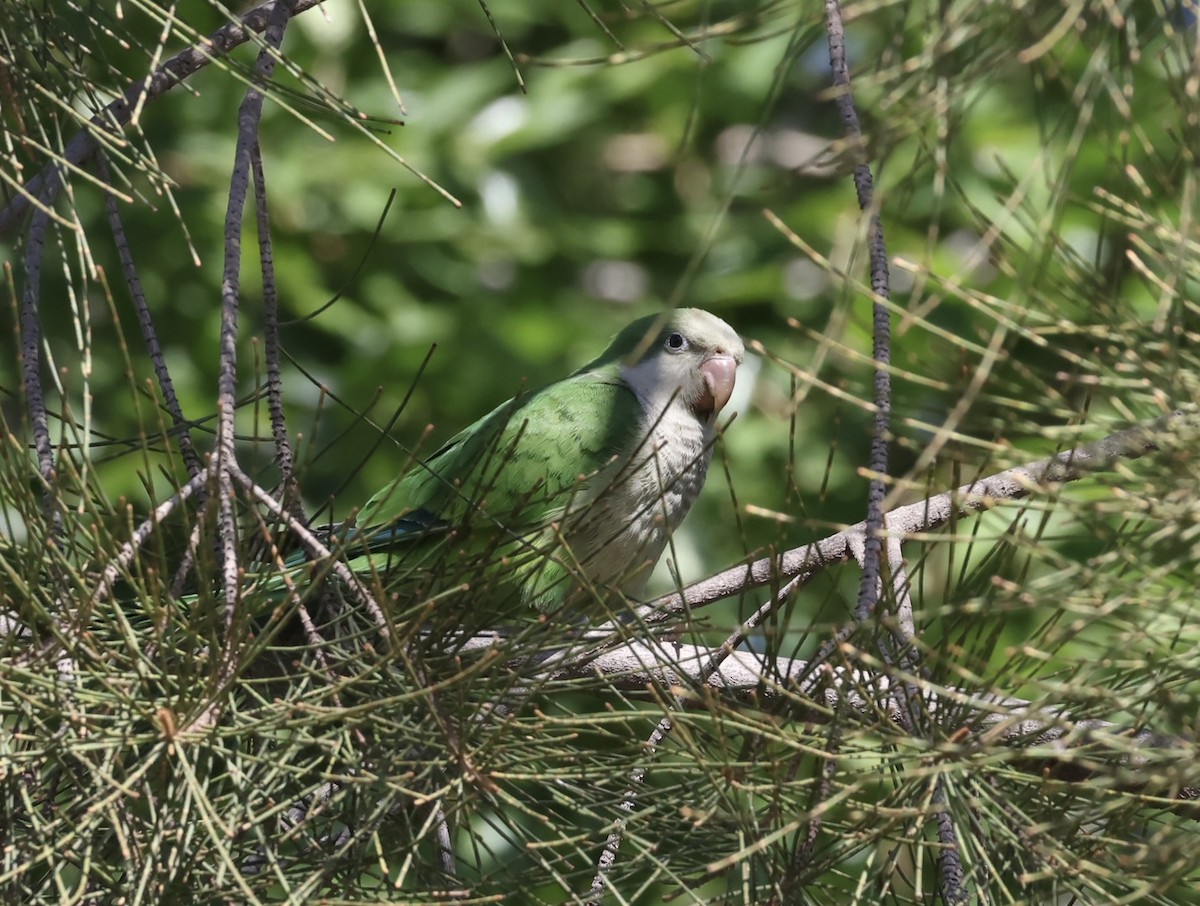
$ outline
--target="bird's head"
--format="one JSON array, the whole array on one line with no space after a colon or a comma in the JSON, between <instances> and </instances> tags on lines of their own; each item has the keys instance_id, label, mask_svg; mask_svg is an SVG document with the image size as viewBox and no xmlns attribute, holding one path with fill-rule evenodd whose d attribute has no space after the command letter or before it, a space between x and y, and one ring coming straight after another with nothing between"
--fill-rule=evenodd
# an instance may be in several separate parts
<instances>
[{"instance_id":1,"label":"bird's head","mask_svg":"<svg viewBox=\"0 0 1200 906\"><path fill-rule=\"evenodd\" d=\"M702 309L679 309L637 320L621 331L599 358L584 369L589 371L605 367L616 367L624 380L645 404L658 411L675 400L687 406L699 420L709 422L727 404L734 388L737 367L743 360L744 346L736 332L723 320Z\"/></svg>"}]
</instances>

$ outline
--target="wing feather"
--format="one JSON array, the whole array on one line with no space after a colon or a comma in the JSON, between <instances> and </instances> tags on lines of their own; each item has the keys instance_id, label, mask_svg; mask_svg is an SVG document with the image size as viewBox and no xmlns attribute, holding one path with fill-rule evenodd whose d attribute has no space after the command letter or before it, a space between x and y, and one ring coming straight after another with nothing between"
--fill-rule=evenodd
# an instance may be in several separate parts
<instances>
[{"instance_id":1,"label":"wing feather","mask_svg":"<svg viewBox=\"0 0 1200 906\"><path fill-rule=\"evenodd\" d=\"M368 500L356 521L355 535L366 536L368 548L394 544L403 537L422 538L430 533L469 524L476 528L486 523L521 537L546 526L570 504L573 508L585 504L609 466L629 456L639 441L644 417L636 396L617 375L592 372L575 375L527 396L509 400L449 440L427 460Z\"/></svg>"}]
</instances>

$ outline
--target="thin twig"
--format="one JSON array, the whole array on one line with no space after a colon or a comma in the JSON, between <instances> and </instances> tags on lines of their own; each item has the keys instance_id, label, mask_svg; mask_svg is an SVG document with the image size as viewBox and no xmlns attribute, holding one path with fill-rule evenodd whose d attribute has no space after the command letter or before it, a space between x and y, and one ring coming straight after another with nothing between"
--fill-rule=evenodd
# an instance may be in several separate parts
<instances>
[{"instance_id":1,"label":"thin twig","mask_svg":"<svg viewBox=\"0 0 1200 906\"><path fill-rule=\"evenodd\" d=\"M175 509L200 489L211 473L211 468L194 476L173 495L154 509L152 513L137 527L132 536L108 562L91 596L91 606L95 606L110 596L117 581L123 572L128 569L139 554L143 546L154 531Z\"/></svg>"},{"instance_id":2,"label":"thin twig","mask_svg":"<svg viewBox=\"0 0 1200 906\"><path fill-rule=\"evenodd\" d=\"M246 13L237 21L225 25L163 63L149 75L127 88L123 95L102 108L64 147L61 158L52 161L39 173L18 189L19 194L0 212L0 239L17 227L31 205L42 211L48 211L63 188L62 171L82 164L98 147L97 136L101 131L116 135L130 122L135 110L179 84L189 76L249 40L251 34L264 31L277 7L292 2L292 16L319 4L320 0L268 0L260 6Z\"/></svg>"},{"instance_id":3,"label":"thin twig","mask_svg":"<svg viewBox=\"0 0 1200 906\"><path fill-rule=\"evenodd\" d=\"M22 377L40 475L43 481L43 509L53 535L58 536L62 531L62 519L55 490L55 476L54 457L40 371L41 359L40 282L48 217L45 212L38 210L32 219L26 239L25 260L25 275L20 316Z\"/></svg>"},{"instance_id":4,"label":"thin twig","mask_svg":"<svg viewBox=\"0 0 1200 906\"><path fill-rule=\"evenodd\" d=\"M890 358L890 325L886 301L890 294L887 258L881 220L874 206L873 180L869 166L864 160L863 135L851 93L844 32L838 0L825 0L829 53L837 106L854 154L858 157L854 170L854 181L860 210L869 217L868 244L871 266L871 282L876 298L873 302L873 320L874 396L875 408L869 460L872 476L869 483L863 575L854 617L861 622L866 621L874 609L880 592L882 553L883 501L886 494L885 477L888 473L888 441L891 409Z\"/></svg>"},{"instance_id":5,"label":"thin twig","mask_svg":"<svg viewBox=\"0 0 1200 906\"><path fill-rule=\"evenodd\" d=\"M293 517L302 520L306 518L301 505L300 493L294 472L294 459L287 428L283 403L278 308L278 289L275 275L266 184L260 145L256 142L251 151L250 160L255 192L255 205L260 264L262 274L264 339L267 374L266 378L267 400L277 461L281 472L282 501Z\"/></svg>"},{"instance_id":6,"label":"thin twig","mask_svg":"<svg viewBox=\"0 0 1200 906\"><path fill-rule=\"evenodd\" d=\"M330 551L303 521L293 518L279 501L235 466L231 472L231 477L263 505L297 537L309 558L314 561L328 562L330 571L345 584L350 593L361 603L371 616L381 636L391 638L390 624L383 610L353 571Z\"/></svg>"},{"instance_id":7,"label":"thin twig","mask_svg":"<svg viewBox=\"0 0 1200 906\"><path fill-rule=\"evenodd\" d=\"M964 881L964 874L955 825L953 817L949 811L944 776L940 775L935 780L936 785L932 801L934 816L940 848L938 853L939 877L943 900L949 906L961 906L969 901L969 893Z\"/></svg>"},{"instance_id":8,"label":"thin twig","mask_svg":"<svg viewBox=\"0 0 1200 906\"><path fill-rule=\"evenodd\" d=\"M844 722L840 714L838 719L829 721L828 735L823 757L816 760L813 771L819 776L813 787L806 810L808 825L803 838L798 840L787 870L779 882L782 894L781 900L782 904L801 903L805 901L801 879L812 858L812 854L821 833L824 807L833 790L833 780L837 773L838 761L836 755L840 749ZM827 666L823 675L830 676L831 672Z\"/></svg>"},{"instance_id":9,"label":"thin twig","mask_svg":"<svg viewBox=\"0 0 1200 906\"><path fill-rule=\"evenodd\" d=\"M174 571L169 588L169 593L174 597L180 597L183 593L187 580L197 560L202 524L202 520L198 520L193 523L183 555Z\"/></svg>"},{"instance_id":10,"label":"thin twig","mask_svg":"<svg viewBox=\"0 0 1200 906\"><path fill-rule=\"evenodd\" d=\"M191 437L188 421L184 418L158 338L153 319L132 254L115 195L106 192L105 199L110 227L122 269L137 315L142 334L165 405L174 425L181 454L190 477L194 477L202 471L203 465ZM96 155L96 166L101 179L106 183L112 183L106 156L102 153Z\"/></svg>"},{"instance_id":11,"label":"thin twig","mask_svg":"<svg viewBox=\"0 0 1200 906\"><path fill-rule=\"evenodd\" d=\"M258 87L249 87L238 112L238 131L224 229L224 261L221 298L220 359L217 402L218 418L216 453L219 500L219 535L221 539L226 632L231 631L240 590L236 523L233 508L233 485L230 475L236 463L235 438L239 288L243 212L250 179L252 151L257 145L264 93ZM284 30L295 6L295 0L283 0L273 8L264 36L264 45L255 63L255 84L266 84L273 73Z\"/></svg>"},{"instance_id":12,"label":"thin twig","mask_svg":"<svg viewBox=\"0 0 1200 906\"><path fill-rule=\"evenodd\" d=\"M602 899L608 884L608 875L616 859L628 820L637 805L640 787L648 768L643 763L631 772L628 785L619 807L625 814L609 834L597 863L596 870L588 896L584 901L587 906L597 906ZM750 632L764 621L793 594L799 584L793 581L762 605L725 640L720 647L707 653L706 659L694 679L694 683L700 685L707 684L725 661L744 643ZM680 710L687 697L681 693L673 696L666 715L660 720L643 747L649 759L672 730L672 721L668 713Z\"/></svg>"},{"instance_id":13,"label":"thin twig","mask_svg":"<svg viewBox=\"0 0 1200 906\"><path fill-rule=\"evenodd\" d=\"M443 872L449 880L456 877L456 868L453 844L444 806L444 801L439 799L435 807L436 835L438 850Z\"/></svg>"},{"instance_id":14,"label":"thin twig","mask_svg":"<svg viewBox=\"0 0 1200 906\"><path fill-rule=\"evenodd\" d=\"M238 130L224 230L224 264L221 297L221 321L217 409L218 421L214 461L218 500L218 533L224 603L224 626L226 637L210 705L184 729L184 733L201 732L214 725L222 711L220 692L232 682L236 674L240 646L234 645L234 621L241 590L241 567L238 557L238 535L234 504L234 474L241 474L236 460L235 439L238 316L239 312L239 273L241 257L241 224L250 175L250 151L257 144L263 97L260 88L250 86L238 111ZM255 63L255 85L267 84L273 71L286 26L297 0L280 0L273 8L265 31L264 43Z\"/></svg>"}]
</instances>

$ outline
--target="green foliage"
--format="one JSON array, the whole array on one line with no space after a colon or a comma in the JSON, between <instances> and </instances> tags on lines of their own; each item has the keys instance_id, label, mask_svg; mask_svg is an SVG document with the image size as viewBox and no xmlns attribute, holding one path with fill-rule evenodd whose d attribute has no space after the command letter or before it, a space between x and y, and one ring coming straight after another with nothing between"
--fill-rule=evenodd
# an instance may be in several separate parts
<instances>
[{"instance_id":1,"label":"green foliage","mask_svg":"<svg viewBox=\"0 0 1200 906\"><path fill-rule=\"evenodd\" d=\"M556 671L572 621L530 618L490 645L469 643L487 587L433 600L396 599L375 575L353 590L321 559L295 597L280 594L278 561L301 544L277 514L238 492L238 561L255 572L227 623L216 484L202 485L137 547L134 533L189 477L119 264L92 162L75 162L50 226L37 304L56 473L48 484L34 453L23 345L28 218L3 234L11 347L0 369L0 887L9 899L73 902L364 901L568 902L586 896L608 833L622 826L610 902L914 903L948 900L942 828L949 826L977 902L1197 903L1195 815L1174 798L1197 788L1196 439L1182 431L1158 454L959 519L904 546L914 611L913 670L881 663L876 634L896 624L884 615L850 636L834 663L859 669L859 709L779 681L724 694L679 675L649 683L645 669ZM850 176L855 157L832 101L820 6L771 2L589 3L411 1L307 9L289 26L260 124L280 306L284 397L305 512L318 524L347 516L413 460L521 388L541 386L591 359L632 316L683 303L715 310L756 349L704 497L676 539L654 589L664 592L754 556L795 548L863 519L872 391L865 235ZM1194 402L1198 305L1195 5L1119 0L1107 4L961 3L847 6L848 50L892 268L892 506L913 502ZM223 225L241 103L258 49L250 42L147 102L120 136L99 132L165 361L197 446L210 453L217 412ZM0 177L5 205L112 98L230 16L220 5L10 3L0 4ZM281 478L265 398L264 294L246 213L239 304L238 461L266 488ZM860 576L852 565L827 568L751 634L748 646L781 674L849 624ZM776 588L766 587L705 608L674 629L682 643L715 648ZM1016 695L1044 709L1038 731L1021 739L1001 700ZM880 705L884 678L920 694L907 721ZM621 631L642 642L663 630L633 621ZM645 742L668 712L673 729L655 748ZM363 595L384 601L384 632ZM658 656L688 660L670 637Z\"/></svg>"}]
</instances>

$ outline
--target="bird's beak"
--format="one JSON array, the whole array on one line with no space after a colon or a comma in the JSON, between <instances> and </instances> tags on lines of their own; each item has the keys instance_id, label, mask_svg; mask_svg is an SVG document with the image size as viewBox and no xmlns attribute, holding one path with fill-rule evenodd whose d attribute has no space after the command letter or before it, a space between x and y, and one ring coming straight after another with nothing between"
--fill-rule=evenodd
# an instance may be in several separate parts
<instances>
[{"instance_id":1,"label":"bird's beak","mask_svg":"<svg viewBox=\"0 0 1200 906\"><path fill-rule=\"evenodd\" d=\"M720 352L714 352L705 359L699 367L705 386L696 407L699 413L706 416L719 412L728 402L734 389L738 362L733 356Z\"/></svg>"}]
</instances>

